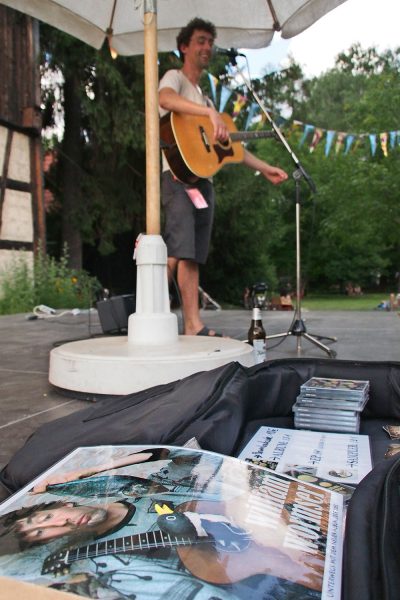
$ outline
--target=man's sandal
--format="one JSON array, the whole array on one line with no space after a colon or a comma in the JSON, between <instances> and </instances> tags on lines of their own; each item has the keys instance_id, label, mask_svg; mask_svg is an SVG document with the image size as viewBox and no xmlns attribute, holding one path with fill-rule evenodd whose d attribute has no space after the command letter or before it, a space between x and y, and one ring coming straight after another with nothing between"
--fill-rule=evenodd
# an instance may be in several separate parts
<instances>
[{"instance_id":1,"label":"man's sandal","mask_svg":"<svg viewBox=\"0 0 400 600\"><path fill-rule=\"evenodd\" d=\"M207 326L204 326L201 330L196 333L196 336L200 336L217 337L223 337L223 334L219 332L215 331L215 333L211 333L212 329L211 331Z\"/></svg>"}]
</instances>

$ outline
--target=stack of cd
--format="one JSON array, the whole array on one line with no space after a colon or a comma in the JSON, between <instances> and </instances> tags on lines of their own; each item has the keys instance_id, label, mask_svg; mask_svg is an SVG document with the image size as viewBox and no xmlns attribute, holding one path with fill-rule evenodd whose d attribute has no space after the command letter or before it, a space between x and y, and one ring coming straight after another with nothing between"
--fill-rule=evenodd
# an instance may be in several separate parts
<instances>
[{"instance_id":1,"label":"stack of cd","mask_svg":"<svg viewBox=\"0 0 400 600\"><path fill-rule=\"evenodd\" d=\"M294 417L294 424L296 428L324 431L330 431L358 433L360 425L360 414L368 400L369 394L369 381L324 378L314 377L303 384L300 389L300 393L293 407Z\"/></svg>"}]
</instances>

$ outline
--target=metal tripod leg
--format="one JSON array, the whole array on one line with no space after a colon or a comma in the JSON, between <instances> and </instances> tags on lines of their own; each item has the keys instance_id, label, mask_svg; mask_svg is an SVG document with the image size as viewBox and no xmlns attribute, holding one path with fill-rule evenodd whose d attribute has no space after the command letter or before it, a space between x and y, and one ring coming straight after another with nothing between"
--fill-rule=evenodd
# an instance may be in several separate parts
<instances>
[{"instance_id":1,"label":"metal tripod leg","mask_svg":"<svg viewBox=\"0 0 400 600\"><path fill-rule=\"evenodd\" d=\"M304 337L312 343L328 354L330 358L334 358L338 355L335 351L321 342L315 337L307 333L303 320L296 320L292 329L288 331L283 333L273 334L265 337L267 341L271 339L277 339L290 336L297 336L297 354L299 355L301 351L301 337ZM331 338L324 336L320 336L324 339L328 339L336 342L336 338Z\"/></svg>"},{"instance_id":2,"label":"metal tripod leg","mask_svg":"<svg viewBox=\"0 0 400 600\"><path fill-rule=\"evenodd\" d=\"M306 332L305 331L302 335L312 343L316 345L318 347L326 352L331 358L335 358L337 355L337 353L329 347L320 342L320 341L311 335ZM329 339L333 339L331 338L326 338Z\"/></svg>"},{"instance_id":3,"label":"metal tripod leg","mask_svg":"<svg viewBox=\"0 0 400 600\"><path fill-rule=\"evenodd\" d=\"M310 335L318 340L325 340L323 339L333 342L337 342L337 337L331 337L323 335L319 335L312 333L308 334Z\"/></svg>"}]
</instances>

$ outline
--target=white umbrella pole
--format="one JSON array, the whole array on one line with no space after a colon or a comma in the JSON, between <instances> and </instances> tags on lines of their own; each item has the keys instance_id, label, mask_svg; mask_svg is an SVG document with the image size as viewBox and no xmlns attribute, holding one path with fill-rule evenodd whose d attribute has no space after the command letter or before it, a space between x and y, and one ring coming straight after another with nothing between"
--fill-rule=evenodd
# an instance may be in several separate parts
<instances>
[{"instance_id":1,"label":"white umbrella pole","mask_svg":"<svg viewBox=\"0 0 400 600\"><path fill-rule=\"evenodd\" d=\"M158 64L157 41L157 17L155 5L155 0L145 0L144 29L144 45L145 53L144 57L145 73L145 102L146 124L146 234L160 235L160 144L158 102Z\"/></svg>"},{"instance_id":2,"label":"white umbrella pole","mask_svg":"<svg viewBox=\"0 0 400 600\"><path fill-rule=\"evenodd\" d=\"M140 238L136 252L137 271L136 312L129 317L128 330L128 344L155 345L175 343L178 339L178 324L176 315L170 312L167 269L167 249L160 235L160 154L158 100L158 74L157 21L156 0L145 0L144 9L145 90L146 136L146 235Z\"/></svg>"}]
</instances>

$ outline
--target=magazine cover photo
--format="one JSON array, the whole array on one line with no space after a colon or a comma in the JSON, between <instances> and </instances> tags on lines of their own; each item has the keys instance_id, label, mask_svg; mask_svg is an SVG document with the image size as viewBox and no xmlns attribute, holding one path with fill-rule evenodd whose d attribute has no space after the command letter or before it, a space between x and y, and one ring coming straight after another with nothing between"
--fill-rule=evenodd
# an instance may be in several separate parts
<instances>
[{"instance_id":1,"label":"magazine cover photo","mask_svg":"<svg viewBox=\"0 0 400 600\"><path fill-rule=\"evenodd\" d=\"M236 459L197 449L166 446L102 446L78 448L0 506L0 576L28 582L90 598L106 600L129 599L207 600L244 599L340 599L340 581L343 497L280 473Z\"/></svg>"}]
</instances>

